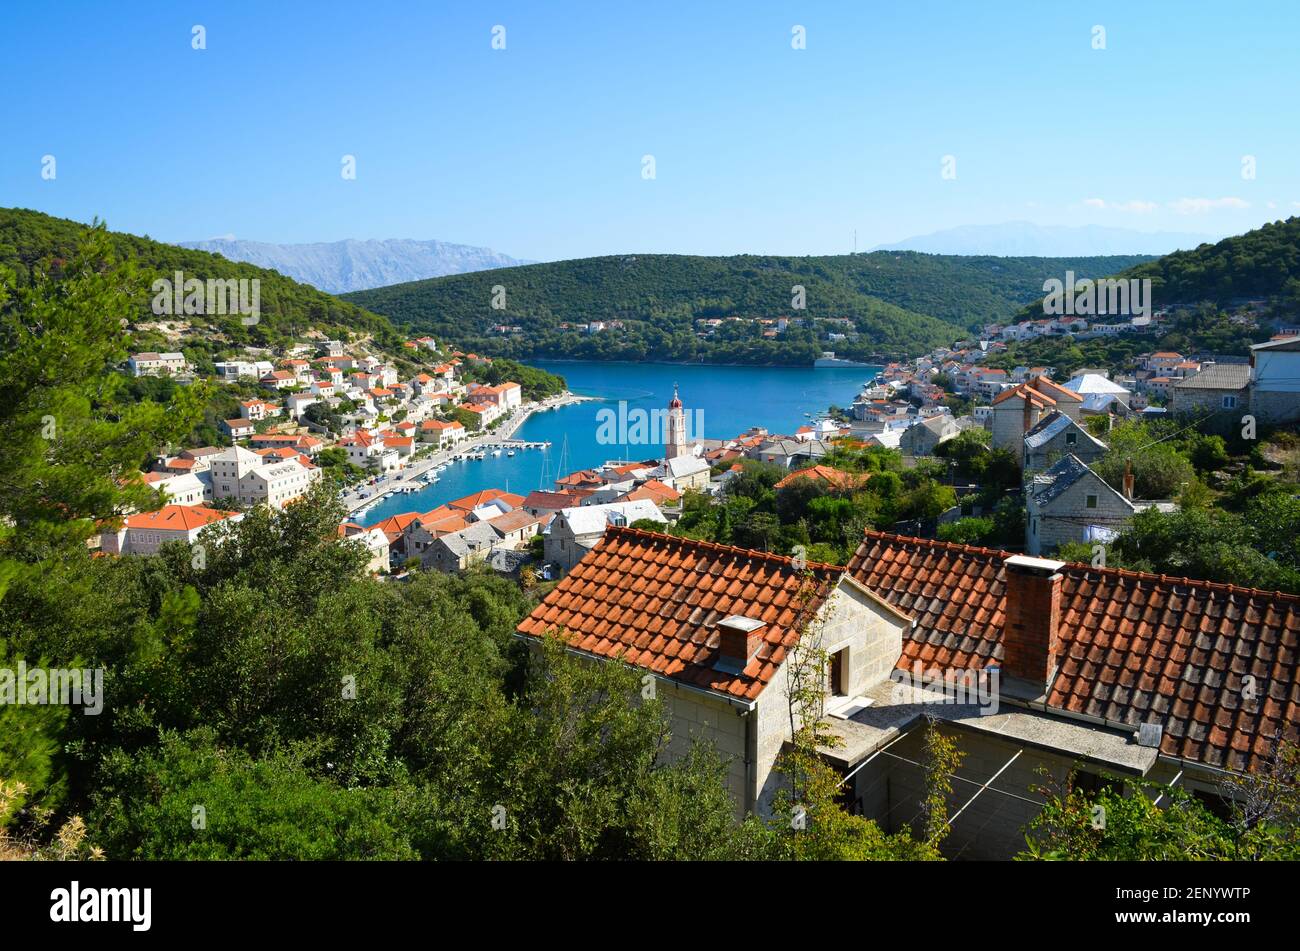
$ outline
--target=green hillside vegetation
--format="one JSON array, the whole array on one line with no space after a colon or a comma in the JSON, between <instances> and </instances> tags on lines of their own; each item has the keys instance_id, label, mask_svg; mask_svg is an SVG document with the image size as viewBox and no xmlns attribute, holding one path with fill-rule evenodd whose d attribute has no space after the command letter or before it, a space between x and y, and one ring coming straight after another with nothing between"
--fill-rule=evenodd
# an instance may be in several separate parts
<instances>
[{"instance_id":1,"label":"green hillside vegetation","mask_svg":"<svg viewBox=\"0 0 1300 951\"><path fill-rule=\"evenodd\" d=\"M81 716L45 703L0 704L0 858L336 860L340 859L543 860L934 859L938 835L889 834L838 803L840 775L819 757L812 733L795 736L799 786L781 792L772 821L736 817L724 759L701 739L680 760L668 757L670 718L664 700L645 696L640 671L619 663L590 664L551 638L530 651L514 636L535 595L482 567L459 575L417 571L401 585L368 577L366 550L337 536L344 512L327 484L282 511L259 506L194 547L171 542L155 557L94 557L85 543L101 520L161 504L156 492L127 477L145 451L196 424L198 407L185 387L177 402L124 405L114 398L127 336L121 323L134 305L130 266L114 263L106 233L95 229L56 277L40 273L23 289L0 273L0 583L0 664L102 671L103 708ZM927 808L927 829L946 826L946 802Z\"/></svg>"},{"instance_id":2,"label":"green hillside vegetation","mask_svg":"<svg viewBox=\"0 0 1300 951\"><path fill-rule=\"evenodd\" d=\"M916 354L936 345L950 345L971 327L1007 317L1040 295L1044 279L1071 269L1082 275L1101 276L1145 259L1138 257L1068 258L1002 258L941 256L904 252L877 252L869 254L819 257L638 255L599 257L464 274L356 292L345 298L391 318L398 325L455 339L462 346L515 358L545 356L596 359L659 360L806 365L828 348L842 357L865 360ZM827 324L789 329L776 339L762 337L762 327L749 321L725 324L707 341L696 336L696 319L733 317L850 318L852 329ZM560 324L623 320L618 330L588 335ZM792 287L806 288L806 310L792 309ZM508 336L491 333L491 326L521 326L523 334ZM505 288L505 307L493 309L493 287ZM851 338L827 343L825 331L845 332Z\"/></svg>"},{"instance_id":3,"label":"green hillside vegetation","mask_svg":"<svg viewBox=\"0 0 1300 951\"><path fill-rule=\"evenodd\" d=\"M1112 276L1124 279L1152 280L1152 307L1159 309L1211 304L1221 307L1253 300L1271 302L1273 315L1293 313L1300 307L1300 216L1267 224L1243 234L1185 251L1179 251L1120 270ZM1016 320L1042 317L1042 293L1015 315ZM1076 278L1090 276L1076 270Z\"/></svg>"},{"instance_id":4,"label":"green hillside vegetation","mask_svg":"<svg viewBox=\"0 0 1300 951\"><path fill-rule=\"evenodd\" d=\"M1157 307L1205 302L1224 304L1243 299L1278 299L1293 309L1300 305L1300 216L1268 224L1242 235L1228 238L1215 244L1204 244L1193 250L1177 252L1128 269L1121 276L1152 280L1153 297Z\"/></svg>"},{"instance_id":5,"label":"green hillside vegetation","mask_svg":"<svg viewBox=\"0 0 1300 951\"><path fill-rule=\"evenodd\" d=\"M174 279L175 271L182 271L186 279L260 279L260 318L256 325L245 326L238 315L178 316L192 325L184 349L198 357L229 347L284 345L311 328L346 339L348 333L373 336L376 342L388 348L399 347L401 338L388 320L351 303L285 277L278 272L228 260L221 255L186 249L130 234L109 231L108 239L116 259L134 261L141 279L133 295L133 324L158 320L151 309L151 283L158 278ZM18 288L31 284L36 271L48 266L55 275L73 255L87 225L24 209L0 208L0 266L14 270ZM141 349L152 347L172 348L161 334L136 333L136 343Z\"/></svg>"}]
</instances>

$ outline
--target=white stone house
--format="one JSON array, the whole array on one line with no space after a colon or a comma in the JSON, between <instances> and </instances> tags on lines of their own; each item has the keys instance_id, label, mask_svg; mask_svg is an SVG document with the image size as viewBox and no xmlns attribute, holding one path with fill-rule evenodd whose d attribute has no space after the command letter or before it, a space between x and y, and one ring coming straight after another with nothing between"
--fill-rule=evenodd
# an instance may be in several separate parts
<instances>
[{"instance_id":1,"label":"white stone house","mask_svg":"<svg viewBox=\"0 0 1300 951\"><path fill-rule=\"evenodd\" d=\"M1054 552L1058 545L1068 542L1107 543L1124 528L1138 509L1132 501L1111 487L1076 456L1067 454L1045 471L1028 479L1025 488L1026 516L1026 551L1031 555Z\"/></svg>"},{"instance_id":2,"label":"white stone house","mask_svg":"<svg viewBox=\"0 0 1300 951\"><path fill-rule=\"evenodd\" d=\"M306 493L314 482L321 477L321 469L313 467L308 469L295 460L268 464L265 458L245 448L236 446L210 457L209 468L212 498L216 500L233 499L244 506L262 503L278 508Z\"/></svg>"},{"instance_id":3,"label":"white stone house","mask_svg":"<svg viewBox=\"0 0 1300 951\"><path fill-rule=\"evenodd\" d=\"M145 473L145 479L152 488L166 493L166 499L169 504L188 506L201 505L209 497L207 484L192 471L178 474L163 472Z\"/></svg>"},{"instance_id":4,"label":"white stone house","mask_svg":"<svg viewBox=\"0 0 1300 951\"><path fill-rule=\"evenodd\" d=\"M105 553L119 555L156 555L162 546L171 542L196 543L216 523L229 520L233 522L242 519L241 514L214 510L201 506L168 504L156 511L127 516L119 529L105 531L101 536L100 548Z\"/></svg>"},{"instance_id":5,"label":"white stone house","mask_svg":"<svg viewBox=\"0 0 1300 951\"><path fill-rule=\"evenodd\" d=\"M557 564L562 571L567 571L598 543L608 527L630 525L639 520L648 519L666 524L666 519L656 505L647 499L635 501L563 508L559 511L544 532L544 558L546 562Z\"/></svg>"},{"instance_id":6,"label":"white stone house","mask_svg":"<svg viewBox=\"0 0 1300 951\"><path fill-rule=\"evenodd\" d=\"M703 489L707 487L710 477L710 465L705 459L692 455L684 455L665 460L663 466L654 470L654 477L681 493L692 489Z\"/></svg>"},{"instance_id":7,"label":"white stone house","mask_svg":"<svg viewBox=\"0 0 1300 951\"><path fill-rule=\"evenodd\" d=\"M155 352L143 352L131 356L128 361L128 366L133 376L137 377L146 376L159 376L176 375L186 372L189 366L183 354L178 352L159 353Z\"/></svg>"},{"instance_id":8,"label":"white stone house","mask_svg":"<svg viewBox=\"0 0 1300 951\"><path fill-rule=\"evenodd\" d=\"M1075 420L1080 416L1083 397L1039 375L1027 382L1003 391L993 401L990 427L992 447L1006 449L1018 456L1023 450L1022 442L1025 434L1036 426L1049 412L1056 411Z\"/></svg>"},{"instance_id":9,"label":"white stone house","mask_svg":"<svg viewBox=\"0 0 1300 951\"><path fill-rule=\"evenodd\" d=\"M947 413L919 420L907 428L900 437L899 448L908 456L929 456L933 454L938 445L959 435L960 429L953 417Z\"/></svg>"},{"instance_id":10,"label":"white stone house","mask_svg":"<svg viewBox=\"0 0 1300 951\"><path fill-rule=\"evenodd\" d=\"M1251 349L1250 404L1252 412L1260 422L1270 424L1293 423L1300 419L1300 336L1292 336L1254 345Z\"/></svg>"}]
</instances>

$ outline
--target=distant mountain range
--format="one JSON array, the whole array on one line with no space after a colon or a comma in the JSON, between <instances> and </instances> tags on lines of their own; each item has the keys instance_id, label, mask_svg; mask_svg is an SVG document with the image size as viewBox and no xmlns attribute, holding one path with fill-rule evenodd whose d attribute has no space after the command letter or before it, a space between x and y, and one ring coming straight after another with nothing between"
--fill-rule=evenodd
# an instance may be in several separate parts
<instances>
[{"instance_id":1,"label":"distant mountain range","mask_svg":"<svg viewBox=\"0 0 1300 951\"><path fill-rule=\"evenodd\" d=\"M880 246L871 250L904 250L935 254L1055 257L1119 255L1162 255L1178 250L1191 250L1203 243L1213 243L1222 236L1173 232L1147 232L1094 225L1080 226L1048 226L1025 222L1010 222L1005 224L960 226Z\"/></svg>"},{"instance_id":2,"label":"distant mountain range","mask_svg":"<svg viewBox=\"0 0 1300 951\"><path fill-rule=\"evenodd\" d=\"M399 352L404 337L384 318L274 270L123 232L107 231L106 236L116 257L133 260L140 270L141 286L133 301L132 324L156 324L159 316L152 309L154 279L172 279L177 270L200 280L258 280L260 317L255 324L245 325L238 314L186 315L182 322L191 326L182 340L191 355L228 353L244 345L279 346L300 338L310 329L341 337L350 333L370 338L389 351ZM88 228L86 224L25 209L0 208L0 267L14 269L21 285L46 266L45 259L53 259L55 268L73 257ZM142 349L173 349L172 342L152 330L143 335L136 329L134 343Z\"/></svg>"},{"instance_id":3,"label":"distant mountain range","mask_svg":"<svg viewBox=\"0 0 1300 951\"><path fill-rule=\"evenodd\" d=\"M296 280L330 293L342 293L431 278L531 263L486 248L454 244L433 240L390 239L386 240L345 240L326 243L284 244L219 238L200 241L180 242L181 247L220 254L230 260L244 262L275 270Z\"/></svg>"}]
</instances>

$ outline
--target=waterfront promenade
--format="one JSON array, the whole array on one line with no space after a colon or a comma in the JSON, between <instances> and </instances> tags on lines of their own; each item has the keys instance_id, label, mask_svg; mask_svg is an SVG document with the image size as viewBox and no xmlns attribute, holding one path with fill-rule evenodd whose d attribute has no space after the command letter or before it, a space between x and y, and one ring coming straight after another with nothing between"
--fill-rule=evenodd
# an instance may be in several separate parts
<instances>
[{"instance_id":1,"label":"waterfront promenade","mask_svg":"<svg viewBox=\"0 0 1300 951\"><path fill-rule=\"evenodd\" d=\"M366 484L350 487L341 500L350 517L359 510L371 507L380 500L397 492L403 484L417 482L430 471L448 462L455 456L470 452L479 451L482 447L500 445L511 441L515 432L535 413L594 399L566 392L539 402L530 402L518 408L495 429L473 435L446 449L423 457L398 471L386 474L374 485ZM360 492L368 492L367 497L361 497Z\"/></svg>"}]
</instances>

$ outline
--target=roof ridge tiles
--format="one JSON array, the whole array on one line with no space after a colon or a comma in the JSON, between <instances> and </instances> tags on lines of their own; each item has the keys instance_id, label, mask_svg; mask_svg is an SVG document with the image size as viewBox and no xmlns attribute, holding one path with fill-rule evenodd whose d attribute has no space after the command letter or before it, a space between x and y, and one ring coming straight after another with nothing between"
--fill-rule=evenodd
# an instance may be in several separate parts
<instances>
[{"instance_id":1,"label":"roof ridge tiles","mask_svg":"<svg viewBox=\"0 0 1300 951\"><path fill-rule=\"evenodd\" d=\"M1151 581L1173 586L1183 585L1193 589L1224 591L1231 594L1240 594L1252 597L1263 596L1270 599L1293 602L1300 602L1300 595L1281 591L1240 586L1183 576L1175 576L1111 567L1096 567L1080 562L1069 562L1064 566L1085 573L1101 573L1115 577L1140 581Z\"/></svg>"},{"instance_id":2,"label":"roof ridge tiles","mask_svg":"<svg viewBox=\"0 0 1300 951\"><path fill-rule=\"evenodd\" d=\"M1065 568L1084 573L1101 573L1112 577L1137 581L1156 581L1168 585L1182 585L1195 590L1214 590L1251 597L1262 597L1275 601L1300 603L1300 595L1281 591L1240 586L1181 576L1173 576L1113 567L1096 567L1080 562L1065 563ZM917 545L933 550L956 552L985 556L1012 557L1016 552L952 542L947 542L868 529L864 533L864 539L877 539Z\"/></svg>"},{"instance_id":3,"label":"roof ridge tiles","mask_svg":"<svg viewBox=\"0 0 1300 951\"><path fill-rule=\"evenodd\" d=\"M795 558L770 552L764 552L720 543L688 538L624 526L609 526L606 530L606 537L627 536L635 538L653 539L665 543L674 543L677 547L721 553L752 560L757 557L766 562L774 562L794 568ZM805 563L807 569L815 572L820 571L843 572L845 566L809 561Z\"/></svg>"}]
</instances>

